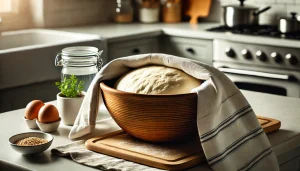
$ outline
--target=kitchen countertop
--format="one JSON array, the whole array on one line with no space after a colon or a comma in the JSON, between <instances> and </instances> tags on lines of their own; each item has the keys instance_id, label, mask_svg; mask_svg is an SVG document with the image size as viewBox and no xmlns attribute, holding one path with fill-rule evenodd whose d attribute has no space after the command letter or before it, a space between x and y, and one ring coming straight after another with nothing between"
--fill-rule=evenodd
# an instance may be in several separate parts
<instances>
[{"instance_id":1,"label":"kitchen countertop","mask_svg":"<svg viewBox=\"0 0 300 171\"><path fill-rule=\"evenodd\" d=\"M21 109L0 114L0 131L1 129L0 144L1 148L0 155L0 160L4 160L12 163L36 170L50 171L55 170L70 170L74 171L85 170L96 170L96 169L84 166L76 163L68 159L51 155L50 150L55 147L72 142L73 141L67 138L71 127L61 124L57 132L51 133L54 137L53 143L49 149L42 154L34 157L24 157L19 153L13 150L8 143L8 139L13 135L18 133L31 131L23 120L24 113L24 109ZM273 149L281 164L288 160L286 157L281 157L288 153L297 151L300 144L300 124L298 123L300 119L299 111L300 111L300 98L291 98L267 94L246 91L242 91L252 106L257 115L278 119L282 122L280 130L267 135L272 145ZM110 117L106 109L102 106L95 131L90 135L83 137L85 139L101 135L120 129ZM202 165L189 170L191 171L196 170L206 171L208 169L207 165ZM49 103L56 104L55 101Z\"/></svg>"},{"instance_id":2,"label":"kitchen countertop","mask_svg":"<svg viewBox=\"0 0 300 171\"><path fill-rule=\"evenodd\" d=\"M274 46L289 47L300 48L300 41L298 40L283 39L267 37L259 36L251 36L238 34L214 32L207 31L205 30L214 27L220 26L220 23L208 23L199 23L196 25L190 25L189 23L185 23L163 24L165 23L147 24L136 23L128 24L118 24L112 23L90 26L75 27L63 28L56 28L55 30L71 32L92 34L97 35L105 39L109 42L116 42L124 40L132 39L136 39L146 37L151 37L160 35L165 34L165 35L185 37L191 38L208 39L212 40L215 39L220 39L239 42L246 43L250 43L266 45Z\"/></svg>"}]
</instances>

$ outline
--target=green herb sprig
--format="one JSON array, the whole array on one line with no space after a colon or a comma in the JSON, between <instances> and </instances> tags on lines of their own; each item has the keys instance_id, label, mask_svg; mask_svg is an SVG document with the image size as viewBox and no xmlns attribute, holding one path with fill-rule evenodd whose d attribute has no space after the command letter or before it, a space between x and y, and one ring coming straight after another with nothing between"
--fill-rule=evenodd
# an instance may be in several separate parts
<instances>
[{"instance_id":1,"label":"green herb sprig","mask_svg":"<svg viewBox=\"0 0 300 171\"><path fill-rule=\"evenodd\" d=\"M83 89L83 81L79 81L78 83L78 79L75 75L71 75L67 80L66 76L63 81L64 82L55 82L55 84L61 92L61 95L65 97L74 98L79 97L81 96L81 92Z\"/></svg>"}]
</instances>

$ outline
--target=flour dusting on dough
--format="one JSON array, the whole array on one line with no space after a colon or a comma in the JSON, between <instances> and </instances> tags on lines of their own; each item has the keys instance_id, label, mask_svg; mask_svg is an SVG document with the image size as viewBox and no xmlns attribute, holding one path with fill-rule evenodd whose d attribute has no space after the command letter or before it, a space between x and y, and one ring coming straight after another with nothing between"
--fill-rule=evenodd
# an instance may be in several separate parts
<instances>
[{"instance_id":1,"label":"flour dusting on dough","mask_svg":"<svg viewBox=\"0 0 300 171\"><path fill-rule=\"evenodd\" d=\"M136 69L126 74L119 79L116 83L114 87L119 90L127 92L130 92L142 94L180 94L189 93L193 89L201 84L200 80L198 80L192 77L180 70L173 68L162 66L148 66Z\"/></svg>"}]
</instances>

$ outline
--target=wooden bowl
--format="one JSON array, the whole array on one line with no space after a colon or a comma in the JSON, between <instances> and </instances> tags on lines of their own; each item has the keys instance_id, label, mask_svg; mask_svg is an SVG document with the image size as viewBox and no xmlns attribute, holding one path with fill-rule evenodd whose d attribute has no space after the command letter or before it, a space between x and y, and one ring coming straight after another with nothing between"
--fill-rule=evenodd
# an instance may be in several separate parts
<instances>
[{"instance_id":1,"label":"wooden bowl","mask_svg":"<svg viewBox=\"0 0 300 171\"><path fill-rule=\"evenodd\" d=\"M111 85L107 82L101 82L100 85L104 102L111 116L120 127L129 134L140 139L151 142L168 142L181 141L191 139L197 137L197 94L195 93L168 95L149 95L125 92L117 90L106 85Z\"/></svg>"}]
</instances>

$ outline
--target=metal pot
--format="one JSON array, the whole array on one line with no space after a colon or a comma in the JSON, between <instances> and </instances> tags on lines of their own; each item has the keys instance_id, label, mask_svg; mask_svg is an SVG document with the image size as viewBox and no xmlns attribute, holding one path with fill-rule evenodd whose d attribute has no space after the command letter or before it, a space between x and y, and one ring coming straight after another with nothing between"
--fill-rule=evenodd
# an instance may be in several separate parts
<instances>
[{"instance_id":1,"label":"metal pot","mask_svg":"<svg viewBox=\"0 0 300 171\"><path fill-rule=\"evenodd\" d=\"M240 5L229 5L223 6L224 10L223 18L224 22L224 24L228 27L248 26L258 25L259 21L259 15L264 12L270 9L271 7L269 6L262 9L258 10L258 7L251 6L247 5L244 5L244 1L246 0L238 0L240 1Z\"/></svg>"},{"instance_id":2,"label":"metal pot","mask_svg":"<svg viewBox=\"0 0 300 171\"><path fill-rule=\"evenodd\" d=\"M279 28L278 28L281 33L292 33L299 32L300 30L300 22L297 18L297 13L293 12L291 12L292 17L281 17L279 20Z\"/></svg>"}]
</instances>

